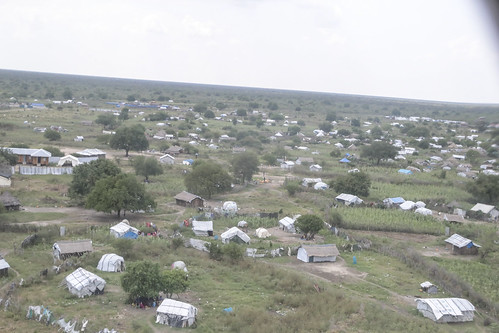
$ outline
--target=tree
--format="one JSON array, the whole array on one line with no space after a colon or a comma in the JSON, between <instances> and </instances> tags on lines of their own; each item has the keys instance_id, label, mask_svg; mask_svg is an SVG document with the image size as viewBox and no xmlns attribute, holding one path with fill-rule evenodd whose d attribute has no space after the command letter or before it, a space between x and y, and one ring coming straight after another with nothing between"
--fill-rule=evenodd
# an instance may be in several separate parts
<instances>
[{"instance_id":1,"label":"tree","mask_svg":"<svg viewBox=\"0 0 499 333\"><path fill-rule=\"evenodd\" d=\"M60 133L54 130L50 130L50 129L46 131L45 130L44 137L50 141L56 141L61 139L61 137Z\"/></svg>"},{"instance_id":2,"label":"tree","mask_svg":"<svg viewBox=\"0 0 499 333\"><path fill-rule=\"evenodd\" d=\"M196 104L195 106L194 104L193 110L194 112L201 113L205 113L208 109L206 105L204 104Z\"/></svg>"},{"instance_id":3,"label":"tree","mask_svg":"<svg viewBox=\"0 0 499 333\"><path fill-rule=\"evenodd\" d=\"M129 294L128 298L131 303L139 299L146 299L158 297L159 292L163 290L165 285L163 277L161 273L159 264L148 261L140 261L138 262L129 264L126 269L121 278L121 283L124 291Z\"/></svg>"},{"instance_id":4,"label":"tree","mask_svg":"<svg viewBox=\"0 0 499 333\"><path fill-rule=\"evenodd\" d=\"M59 148L52 146L46 146L48 147L43 147L43 149L51 153L52 156L59 157L63 157L64 155L64 154Z\"/></svg>"},{"instance_id":5,"label":"tree","mask_svg":"<svg viewBox=\"0 0 499 333\"><path fill-rule=\"evenodd\" d=\"M307 240L313 239L316 234L324 227L324 223L322 219L315 215L310 214L306 214L301 216L296 220L295 225L300 231L300 232L304 233Z\"/></svg>"},{"instance_id":6,"label":"tree","mask_svg":"<svg viewBox=\"0 0 499 333\"><path fill-rule=\"evenodd\" d=\"M220 193L230 190L232 181L230 175L219 165L210 161L196 161L193 166L193 170L184 178L184 182L189 192L202 196L206 196L209 200L213 194Z\"/></svg>"},{"instance_id":7,"label":"tree","mask_svg":"<svg viewBox=\"0 0 499 333\"><path fill-rule=\"evenodd\" d=\"M332 130L332 126L330 122L321 122L323 123L319 124L319 129L327 133L331 131Z\"/></svg>"},{"instance_id":8,"label":"tree","mask_svg":"<svg viewBox=\"0 0 499 333\"><path fill-rule=\"evenodd\" d=\"M466 152L465 157L465 159L470 163L474 165L478 164L480 162L480 158L481 156L478 150L470 149Z\"/></svg>"},{"instance_id":9,"label":"tree","mask_svg":"<svg viewBox=\"0 0 499 333\"><path fill-rule=\"evenodd\" d=\"M0 164L7 164L13 166L17 164L17 157L16 155L11 153L8 149L4 148L0 148Z\"/></svg>"},{"instance_id":10,"label":"tree","mask_svg":"<svg viewBox=\"0 0 499 333\"><path fill-rule=\"evenodd\" d=\"M95 123L100 124L104 126L104 128L110 129L114 129L115 128L117 124L115 116L111 113L105 113L99 115L96 120Z\"/></svg>"},{"instance_id":11,"label":"tree","mask_svg":"<svg viewBox=\"0 0 499 333\"><path fill-rule=\"evenodd\" d=\"M82 198L89 194L93 188L96 182L109 176L114 176L120 174L121 172L120 168L112 161L105 159L99 159L87 163L79 165L73 168L73 177L69 189L69 194L72 199Z\"/></svg>"},{"instance_id":12,"label":"tree","mask_svg":"<svg viewBox=\"0 0 499 333\"><path fill-rule=\"evenodd\" d=\"M259 171L258 167L259 163L258 158L256 154L252 152L244 152L237 155L231 160L232 170L235 178L240 180L241 184L251 180L253 175Z\"/></svg>"},{"instance_id":13,"label":"tree","mask_svg":"<svg viewBox=\"0 0 499 333\"><path fill-rule=\"evenodd\" d=\"M143 210L148 209L156 205L151 196L146 193L144 184L139 183L133 175L127 174L117 174L119 175L107 177L98 181L97 182L87 197L85 207L108 213L116 212L119 218L123 210L124 215L127 210Z\"/></svg>"},{"instance_id":14,"label":"tree","mask_svg":"<svg viewBox=\"0 0 499 333\"><path fill-rule=\"evenodd\" d=\"M177 294L185 291L189 285L186 274L184 271L177 269L169 270L164 271L161 277L161 291L169 298L171 298L173 294Z\"/></svg>"},{"instance_id":15,"label":"tree","mask_svg":"<svg viewBox=\"0 0 499 333\"><path fill-rule=\"evenodd\" d=\"M360 127L360 120L358 119L352 119L351 122L351 126L356 127Z\"/></svg>"},{"instance_id":16,"label":"tree","mask_svg":"<svg viewBox=\"0 0 499 333\"><path fill-rule=\"evenodd\" d=\"M335 121L336 121L337 116L336 113L337 112L331 111L327 113L326 117L326 121L330 122Z\"/></svg>"},{"instance_id":17,"label":"tree","mask_svg":"<svg viewBox=\"0 0 499 333\"><path fill-rule=\"evenodd\" d=\"M268 153L264 155L263 154L262 158L267 164L268 165L274 166L277 165L277 157L274 155L270 153Z\"/></svg>"},{"instance_id":18,"label":"tree","mask_svg":"<svg viewBox=\"0 0 499 333\"><path fill-rule=\"evenodd\" d=\"M275 102L269 102L267 107L268 107L269 110L274 110L274 111L278 109L279 108L277 103Z\"/></svg>"},{"instance_id":19,"label":"tree","mask_svg":"<svg viewBox=\"0 0 499 333\"><path fill-rule=\"evenodd\" d=\"M69 88L65 88L65 89L62 96L63 96L63 99L67 100L71 100L73 98L73 94L71 90Z\"/></svg>"},{"instance_id":20,"label":"tree","mask_svg":"<svg viewBox=\"0 0 499 333\"><path fill-rule=\"evenodd\" d=\"M384 142L375 142L370 145L362 147L361 156L370 160L375 160L378 166L380 162L383 158L384 159L394 158L397 154L397 148L388 143Z\"/></svg>"},{"instance_id":21,"label":"tree","mask_svg":"<svg viewBox=\"0 0 499 333\"><path fill-rule=\"evenodd\" d=\"M130 127L120 127L112 137L110 141L110 147L114 149L124 149L126 153L125 156L128 157L129 155L129 151L132 150L139 151L147 149L149 147L149 143L145 135L145 129L142 125L138 124Z\"/></svg>"},{"instance_id":22,"label":"tree","mask_svg":"<svg viewBox=\"0 0 499 333\"><path fill-rule=\"evenodd\" d=\"M163 173L162 167L156 158L152 157L137 156L133 158L132 164L134 168L137 175L141 175L145 177L145 182L149 182L149 176L159 175Z\"/></svg>"},{"instance_id":23,"label":"tree","mask_svg":"<svg viewBox=\"0 0 499 333\"><path fill-rule=\"evenodd\" d=\"M208 110L204 112L204 117L210 119L210 118L214 118L215 116L214 112L212 110Z\"/></svg>"},{"instance_id":24,"label":"tree","mask_svg":"<svg viewBox=\"0 0 499 333\"><path fill-rule=\"evenodd\" d=\"M375 139L379 139L383 136L383 132L380 126L374 126L376 127L372 128L370 133L373 138Z\"/></svg>"},{"instance_id":25,"label":"tree","mask_svg":"<svg viewBox=\"0 0 499 333\"><path fill-rule=\"evenodd\" d=\"M298 134L301 130L302 129L298 126L295 125L288 127L288 135L293 136Z\"/></svg>"},{"instance_id":26,"label":"tree","mask_svg":"<svg viewBox=\"0 0 499 333\"><path fill-rule=\"evenodd\" d=\"M336 180L331 182L331 187L338 193L347 193L359 196L368 196L371 183L370 177L367 173L361 172L356 173L348 173L347 175L339 176Z\"/></svg>"},{"instance_id":27,"label":"tree","mask_svg":"<svg viewBox=\"0 0 499 333\"><path fill-rule=\"evenodd\" d=\"M129 118L129 109L127 108L123 108L121 111L119 117L118 115L118 119L122 120L122 121L130 119Z\"/></svg>"},{"instance_id":28,"label":"tree","mask_svg":"<svg viewBox=\"0 0 499 333\"><path fill-rule=\"evenodd\" d=\"M246 109L238 109L237 112L237 116L239 116L243 117L247 116L247 112Z\"/></svg>"},{"instance_id":29,"label":"tree","mask_svg":"<svg viewBox=\"0 0 499 333\"><path fill-rule=\"evenodd\" d=\"M499 200L499 176L480 174L477 180L473 182L467 183L467 191L473 195L477 201L482 202L489 204L497 204Z\"/></svg>"}]
</instances>

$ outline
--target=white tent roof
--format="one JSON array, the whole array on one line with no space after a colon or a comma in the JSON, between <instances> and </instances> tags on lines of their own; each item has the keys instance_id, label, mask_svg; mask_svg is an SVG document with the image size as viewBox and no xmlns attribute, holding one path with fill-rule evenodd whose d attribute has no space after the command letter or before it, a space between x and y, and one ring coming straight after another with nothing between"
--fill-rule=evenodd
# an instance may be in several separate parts
<instances>
[{"instance_id":1,"label":"white tent roof","mask_svg":"<svg viewBox=\"0 0 499 333\"><path fill-rule=\"evenodd\" d=\"M188 272L186 266L186 264L182 261L176 261L171 264L172 269L180 269L187 273Z\"/></svg>"},{"instance_id":2,"label":"white tent roof","mask_svg":"<svg viewBox=\"0 0 499 333\"><path fill-rule=\"evenodd\" d=\"M363 200L354 195L342 193L343 194L338 195L335 199L339 201L344 201L350 203L359 204L363 202Z\"/></svg>"},{"instance_id":3,"label":"white tent roof","mask_svg":"<svg viewBox=\"0 0 499 333\"><path fill-rule=\"evenodd\" d=\"M102 271L111 272L115 272L121 270L121 266L124 265L124 258L113 253L109 254L104 254L101 258L97 266L97 269ZM119 270L116 269L118 268Z\"/></svg>"},{"instance_id":4,"label":"white tent roof","mask_svg":"<svg viewBox=\"0 0 499 333\"><path fill-rule=\"evenodd\" d=\"M270 232L267 229L263 228L259 228L257 229L256 229L255 233L258 238L266 238L271 236Z\"/></svg>"},{"instance_id":5,"label":"white tent roof","mask_svg":"<svg viewBox=\"0 0 499 333\"><path fill-rule=\"evenodd\" d=\"M475 311L475 308L468 300L460 298L431 298L429 299L416 299L416 302L420 302L425 303L430 307L437 321L438 320L445 315L449 315L455 317L462 316L464 311Z\"/></svg>"},{"instance_id":6,"label":"white tent roof","mask_svg":"<svg viewBox=\"0 0 499 333\"><path fill-rule=\"evenodd\" d=\"M166 298L163 301L158 308L157 311L158 314L168 314L172 315L181 316L184 321L191 317L196 315L198 309L190 304L170 299Z\"/></svg>"},{"instance_id":7,"label":"white tent roof","mask_svg":"<svg viewBox=\"0 0 499 333\"><path fill-rule=\"evenodd\" d=\"M423 208L425 207L420 207L415 210L415 213L421 214L426 216L431 215L432 215L432 211L429 209Z\"/></svg>"},{"instance_id":8,"label":"white tent roof","mask_svg":"<svg viewBox=\"0 0 499 333\"><path fill-rule=\"evenodd\" d=\"M246 227L248 226L248 222L247 222L243 220L241 221L239 221L237 225L237 227Z\"/></svg>"},{"instance_id":9,"label":"white tent roof","mask_svg":"<svg viewBox=\"0 0 499 333\"><path fill-rule=\"evenodd\" d=\"M138 229L131 226L129 224L128 220L124 219L123 221L109 228L112 231L120 237L122 236L130 230L137 234L138 234L139 230Z\"/></svg>"},{"instance_id":10,"label":"white tent roof","mask_svg":"<svg viewBox=\"0 0 499 333\"><path fill-rule=\"evenodd\" d=\"M250 237L245 233L236 227L233 227L221 234L222 242L226 243L236 236L238 236L243 242L248 243L250 242Z\"/></svg>"},{"instance_id":11,"label":"white tent roof","mask_svg":"<svg viewBox=\"0 0 499 333\"><path fill-rule=\"evenodd\" d=\"M421 201L417 201L416 203L415 201L415 206L419 208L425 208L426 206L426 204L425 203Z\"/></svg>"},{"instance_id":12,"label":"white tent roof","mask_svg":"<svg viewBox=\"0 0 499 333\"><path fill-rule=\"evenodd\" d=\"M5 259L0 259L0 270L8 268L10 268L10 266Z\"/></svg>"},{"instance_id":13,"label":"white tent roof","mask_svg":"<svg viewBox=\"0 0 499 333\"><path fill-rule=\"evenodd\" d=\"M72 294L76 295L81 298L87 296L94 294L97 290L102 291L106 285L106 281L98 276L80 267L72 273L65 278L65 282L67 287Z\"/></svg>"},{"instance_id":14,"label":"white tent roof","mask_svg":"<svg viewBox=\"0 0 499 333\"><path fill-rule=\"evenodd\" d=\"M399 207L403 210L410 210L414 208L415 207L415 203L412 201L406 201L399 205Z\"/></svg>"},{"instance_id":15,"label":"white tent roof","mask_svg":"<svg viewBox=\"0 0 499 333\"><path fill-rule=\"evenodd\" d=\"M205 232L212 231L213 231L213 221L201 221L193 220L192 223L192 227L193 231Z\"/></svg>"},{"instance_id":16,"label":"white tent roof","mask_svg":"<svg viewBox=\"0 0 499 333\"><path fill-rule=\"evenodd\" d=\"M284 227L288 227L294 225L295 219L286 216L280 220L279 219L279 224L283 225Z\"/></svg>"},{"instance_id":17,"label":"white tent roof","mask_svg":"<svg viewBox=\"0 0 499 333\"><path fill-rule=\"evenodd\" d=\"M238 209L236 202L232 201L227 201L223 203L222 209L227 212L234 213L236 213Z\"/></svg>"},{"instance_id":18,"label":"white tent roof","mask_svg":"<svg viewBox=\"0 0 499 333\"><path fill-rule=\"evenodd\" d=\"M60 158L57 164L59 166L63 166L66 162L70 162L73 167L80 165L81 163L78 158L77 158L72 155L67 155L61 158Z\"/></svg>"},{"instance_id":19,"label":"white tent roof","mask_svg":"<svg viewBox=\"0 0 499 333\"><path fill-rule=\"evenodd\" d=\"M315 190L323 190L328 189L329 186L325 183L323 182L319 182L315 184L314 187Z\"/></svg>"},{"instance_id":20,"label":"white tent roof","mask_svg":"<svg viewBox=\"0 0 499 333\"><path fill-rule=\"evenodd\" d=\"M474 212L480 211L485 214L487 214L491 212L495 207L491 205L481 204L482 203L477 203L477 204L469 210L474 211L476 211Z\"/></svg>"}]
</instances>

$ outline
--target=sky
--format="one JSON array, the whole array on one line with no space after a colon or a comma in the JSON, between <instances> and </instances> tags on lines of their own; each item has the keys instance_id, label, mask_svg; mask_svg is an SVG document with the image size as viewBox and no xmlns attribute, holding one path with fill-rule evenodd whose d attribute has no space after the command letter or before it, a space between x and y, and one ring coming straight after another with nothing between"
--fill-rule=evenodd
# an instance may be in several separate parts
<instances>
[{"instance_id":1,"label":"sky","mask_svg":"<svg viewBox=\"0 0 499 333\"><path fill-rule=\"evenodd\" d=\"M482 2L473 0L160 0L1 0L0 5L0 68L30 71L178 82L323 92L469 103L499 103L499 37Z\"/></svg>"}]
</instances>

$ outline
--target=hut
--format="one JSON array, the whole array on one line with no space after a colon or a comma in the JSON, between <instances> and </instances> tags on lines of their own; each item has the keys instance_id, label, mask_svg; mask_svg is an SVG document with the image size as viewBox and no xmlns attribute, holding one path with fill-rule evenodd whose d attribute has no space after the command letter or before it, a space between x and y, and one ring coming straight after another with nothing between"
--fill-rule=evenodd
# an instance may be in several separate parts
<instances>
[{"instance_id":1,"label":"hut","mask_svg":"<svg viewBox=\"0 0 499 333\"><path fill-rule=\"evenodd\" d=\"M468 300L460 298L437 298L421 299L423 298L415 300L417 304L417 308L422 315L438 323L447 323L466 322L473 321L475 308Z\"/></svg>"},{"instance_id":2,"label":"hut","mask_svg":"<svg viewBox=\"0 0 499 333\"><path fill-rule=\"evenodd\" d=\"M341 194L335 197L335 200L339 202L341 202L348 206L351 205L362 204L363 202L363 200L354 195L350 194L341 193Z\"/></svg>"},{"instance_id":3,"label":"hut","mask_svg":"<svg viewBox=\"0 0 499 333\"><path fill-rule=\"evenodd\" d=\"M159 158L160 163L165 164L173 165L175 162L175 157L174 157L169 154L165 154Z\"/></svg>"},{"instance_id":4,"label":"hut","mask_svg":"<svg viewBox=\"0 0 499 333\"><path fill-rule=\"evenodd\" d=\"M6 210L14 210L18 211L19 210L21 205L20 201L9 192L5 190L0 196L0 204L2 204Z\"/></svg>"},{"instance_id":5,"label":"hut","mask_svg":"<svg viewBox=\"0 0 499 333\"><path fill-rule=\"evenodd\" d=\"M297 258L298 259L304 262L335 262L339 252L335 244L322 244L320 245L303 245L298 249Z\"/></svg>"},{"instance_id":6,"label":"hut","mask_svg":"<svg viewBox=\"0 0 499 333\"><path fill-rule=\"evenodd\" d=\"M420 284L420 286L422 291L427 293L430 294L436 294L438 291L438 287L431 283L432 282L426 281Z\"/></svg>"},{"instance_id":7,"label":"hut","mask_svg":"<svg viewBox=\"0 0 499 333\"><path fill-rule=\"evenodd\" d=\"M110 272L120 272L125 270L124 258L113 253L109 254L104 254L101 258L97 266L97 269L101 271Z\"/></svg>"},{"instance_id":8,"label":"hut","mask_svg":"<svg viewBox=\"0 0 499 333\"><path fill-rule=\"evenodd\" d=\"M185 191L181 192L175 196L176 204L181 206L188 207L203 207L204 205L204 199L198 196Z\"/></svg>"},{"instance_id":9,"label":"hut","mask_svg":"<svg viewBox=\"0 0 499 333\"><path fill-rule=\"evenodd\" d=\"M53 255L55 259L63 260L71 256L80 256L86 253L93 252L92 241L90 240L77 240L75 241L60 241L53 244Z\"/></svg>"},{"instance_id":10,"label":"hut","mask_svg":"<svg viewBox=\"0 0 499 333\"><path fill-rule=\"evenodd\" d=\"M167 298L163 300L157 310L156 317L156 323L167 325L169 326L182 328L185 327L189 327L194 324L196 318L197 312L197 308L187 303L182 302Z\"/></svg>"},{"instance_id":11,"label":"hut","mask_svg":"<svg viewBox=\"0 0 499 333\"><path fill-rule=\"evenodd\" d=\"M192 229L195 235L198 236L213 236L213 221L201 221L193 220L192 223Z\"/></svg>"},{"instance_id":12,"label":"hut","mask_svg":"<svg viewBox=\"0 0 499 333\"><path fill-rule=\"evenodd\" d=\"M72 273L65 278L64 283L68 289L72 294L82 298L86 296L103 293L104 288L106 284L106 281L100 277L80 267Z\"/></svg>"},{"instance_id":13,"label":"hut","mask_svg":"<svg viewBox=\"0 0 499 333\"><path fill-rule=\"evenodd\" d=\"M124 219L119 223L111 227L110 228L110 234L114 236L116 238L124 238L127 233L131 232L137 235L138 236L139 231L138 229L131 226L130 225L128 220ZM125 237L128 238L134 238L132 237Z\"/></svg>"},{"instance_id":14,"label":"hut","mask_svg":"<svg viewBox=\"0 0 499 333\"><path fill-rule=\"evenodd\" d=\"M295 218L287 217L287 216L279 220L279 227L283 230L287 232L294 233L296 233L296 230L294 224L296 219Z\"/></svg>"},{"instance_id":15,"label":"hut","mask_svg":"<svg viewBox=\"0 0 499 333\"><path fill-rule=\"evenodd\" d=\"M245 233L237 227L233 227L221 234L221 238L223 243L235 242L238 243L244 243L248 244L250 241L250 237Z\"/></svg>"},{"instance_id":16,"label":"hut","mask_svg":"<svg viewBox=\"0 0 499 333\"><path fill-rule=\"evenodd\" d=\"M478 254L478 250L481 246L468 239L463 237L458 234L454 234L445 240L447 248L450 248L453 254L470 255L474 255Z\"/></svg>"},{"instance_id":17,"label":"hut","mask_svg":"<svg viewBox=\"0 0 499 333\"><path fill-rule=\"evenodd\" d=\"M0 277L8 276L8 270L10 267L10 266L4 258L0 256Z\"/></svg>"}]
</instances>

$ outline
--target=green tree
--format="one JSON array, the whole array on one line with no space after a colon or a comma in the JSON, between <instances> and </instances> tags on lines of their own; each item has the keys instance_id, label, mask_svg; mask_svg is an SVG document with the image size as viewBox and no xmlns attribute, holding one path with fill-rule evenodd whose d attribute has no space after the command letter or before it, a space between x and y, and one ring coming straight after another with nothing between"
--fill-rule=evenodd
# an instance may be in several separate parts
<instances>
[{"instance_id":1,"label":"green tree","mask_svg":"<svg viewBox=\"0 0 499 333\"><path fill-rule=\"evenodd\" d=\"M188 191L195 194L207 197L209 200L213 194L225 192L231 189L231 176L219 165L210 161L195 161L192 172L188 173L184 179L184 183Z\"/></svg>"},{"instance_id":2,"label":"green tree","mask_svg":"<svg viewBox=\"0 0 499 333\"><path fill-rule=\"evenodd\" d=\"M480 157L481 157L480 153L476 150L472 149L470 149L466 152L465 157L465 159L470 163L474 165L477 165L480 161Z\"/></svg>"},{"instance_id":3,"label":"green tree","mask_svg":"<svg viewBox=\"0 0 499 333\"><path fill-rule=\"evenodd\" d=\"M332 111L329 111L326 116L326 121L330 122L335 121L336 121L337 117L336 112Z\"/></svg>"},{"instance_id":4,"label":"green tree","mask_svg":"<svg viewBox=\"0 0 499 333\"><path fill-rule=\"evenodd\" d=\"M65 88L65 89L62 96L63 96L63 99L67 100L71 100L73 98L73 94L71 90L69 88Z\"/></svg>"},{"instance_id":5,"label":"green tree","mask_svg":"<svg viewBox=\"0 0 499 333\"><path fill-rule=\"evenodd\" d=\"M269 102L267 106L269 110L273 110L274 111L278 109L279 107L277 103L275 102Z\"/></svg>"},{"instance_id":6,"label":"green tree","mask_svg":"<svg viewBox=\"0 0 499 333\"><path fill-rule=\"evenodd\" d=\"M99 115L96 120L95 123L103 125L105 129L114 129L116 126L117 125L116 118L112 113L105 113Z\"/></svg>"},{"instance_id":7,"label":"green tree","mask_svg":"<svg viewBox=\"0 0 499 333\"><path fill-rule=\"evenodd\" d=\"M319 124L319 129L327 133L328 133L332 130L332 126L330 122L321 122L323 123Z\"/></svg>"},{"instance_id":8,"label":"green tree","mask_svg":"<svg viewBox=\"0 0 499 333\"><path fill-rule=\"evenodd\" d=\"M382 159L393 159L397 154L397 148L388 143L384 142L375 142L368 146L367 145L362 147L361 156L370 160L376 161L376 165L378 165Z\"/></svg>"},{"instance_id":9,"label":"green tree","mask_svg":"<svg viewBox=\"0 0 499 333\"><path fill-rule=\"evenodd\" d=\"M356 173L349 173L346 175L340 176L330 183L330 186L338 193L347 193L359 196L368 196L371 183L370 177L367 173L361 172Z\"/></svg>"},{"instance_id":10,"label":"green tree","mask_svg":"<svg viewBox=\"0 0 499 333\"><path fill-rule=\"evenodd\" d=\"M295 126L289 126L288 129L288 135L293 136L298 134L301 130L302 129L298 126L294 125Z\"/></svg>"},{"instance_id":11,"label":"green tree","mask_svg":"<svg viewBox=\"0 0 499 333\"><path fill-rule=\"evenodd\" d=\"M169 298L171 298L173 294L177 294L183 292L187 289L189 285L186 274L184 271L177 269L169 270L164 271L161 277L161 291Z\"/></svg>"},{"instance_id":12,"label":"green tree","mask_svg":"<svg viewBox=\"0 0 499 333\"><path fill-rule=\"evenodd\" d=\"M9 150L5 148L0 148L0 164L7 164L13 166L17 164L17 157L16 155L11 153L10 150Z\"/></svg>"},{"instance_id":13,"label":"green tree","mask_svg":"<svg viewBox=\"0 0 499 333\"><path fill-rule=\"evenodd\" d=\"M194 112L201 113L205 113L208 109L206 104L196 104L195 106L194 104L193 110Z\"/></svg>"},{"instance_id":14,"label":"green tree","mask_svg":"<svg viewBox=\"0 0 499 333\"><path fill-rule=\"evenodd\" d=\"M264 155L263 154L262 158L267 164L268 165L274 166L277 165L277 159L275 155L270 153L268 153Z\"/></svg>"},{"instance_id":15,"label":"green tree","mask_svg":"<svg viewBox=\"0 0 499 333\"><path fill-rule=\"evenodd\" d=\"M258 167L259 163L258 158L256 154L252 152L245 152L236 155L232 160L231 163L233 173L235 178L240 180L241 183L243 183L251 181L253 175L259 171Z\"/></svg>"},{"instance_id":16,"label":"green tree","mask_svg":"<svg viewBox=\"0 0 499 333\"><path fill-rule=\"evenodd\" d=\"M322 219L315 215L309 214L300 216L295 223L295 227L299 229L300 232L304 233L307 240L313 239L316 234L324 227L324 223Z\"/></svg>"},{"instance_id":17,"label":"green tree","mask_svg":"<svg viewBox=\"0 0 499 333\"><path fill-rule=\"evenodd\" d=\"M373 128L372 128L370 133L373 139L379 139L383 136L383 132L381 128L382 127L376 126Z\"/></svg>"},{"instance_id":18,"label":"green tree","mask_svg":"<svg viewBox=\"0 0 499 333\"><path fill-rule=\"evenodd\" d=\"M153 298L158 296L160 291L164 290L164 280L160 270L160 267L158 263L153 263L149 261L141 261L139 262L128 264L126 270L121 277L121 283L123 290L129 294L128 298L129 302L133 302L139 298Z\"/></svg>"},{"instance_id":19,"label":"green tree","mask_svg":"<svg viewBox=\"0 0 499 333\"><path fill-rule=\"evenodd\" d=\"M208 110L204 112L204 117L210 119L214 118L215 117L215 113L211 110Z\"/></svg>"},{"instance_id":20,"label":"green tree","mask_svg":"<svg viewBox=\"0 0 499 333\"><path fill-rule=\"evenodd\" d=\"M43 147L43 149L51 153L52 156L59 157L63 157L64 155L64 154L59 148L52 146L46 146L48 147Z\"/></svg>"},{"instance_id":21,"label":"green tree","mask_svg":"<svg viewBox=\"0 0 499 333\"><path fill-rule=\"evenodd\" d=\"M354 127L360 127L360 120L358 119L352 119L351 122L351 126Z\"/></svg>"},{"instance_id":22,"label":"green tree","mask_svg":"<svg viewBox=\"0 0 499 333\"><path fill-rule=\"evenodd\" d=\"M247 116L247 110L245 109L238 109L237 112L237 116L239 116L243 117Z\"/></svg>"},{"instance_id":23,"label":"green tree","mask_svg":"<svg viewBox=\"0 0 499 333\"><path fill-rule=\"evenodd\" d=\"M467 183L467 191L473 195L477 201L489 204L497 205L499 201L499 176L480 174L476 181Z\"/></svg>"},{"instance_id":24,"label":"green tree","mask_svg":"<svg viewBox=\"0 0 499 333\"><path fill-rule=\"evenodd\" d=\"M120 174L121 172L120 168L112 161L105 159L99 159L87 163L79 165L73 168L73 177L69 189L69 194L72 199L81 199L90 193L96 182L109 176L114 176Z\"/></svg>"},{"instance_id":25,"label":"green tree","mask_svg":"<svg viewBox=\"0 0 499 333\"><path fill-rule=\"evenodd\" d=\"M146 193L144 184L139 183L134 175L126 174L117 174L119 175L107 177L96 182L86 201L85 207L108 213L116 212L119 218L122 211L125 215L126 210L143 210L157 206L151 196Z\"/></svg>"},{"instance_id":26,"label":"green tree","mask_svg":"<svg viewBox=\"0 0 499 333\"><path fill-rule=\"evenodd\" d=\"M222 249L223 253L228 260L232 263L236 263L241 261L244 257L245 249L241 246L236 243L232 242L228 244L224 245Z\"/></svg>"},{"instance_id":27,"label":"green tree","mask_svg":"<svg viewBox=\"0 0 499 333\"><path fill-rule=\"evenodd\" d=\"M145 135L145 129L142 125L138 124L130 127L120 127L112 137L110 141L110 147L114 149L124 149L126 153L125 156L128 157L129 155L129 151L132 150L139 151L147 149L149 147L149 143Z\"/></svg>"},{"instance_id":28,"label":"green tree","mask_svg":"<svg viewBox=\"0 0 499 333\"><path fill-rule=\"evenodd\" d=\"M54 130L50 130L50 129L46 131L45 130L44 137L50 141L56 141L61 139L61 137L60 133Z\"/></svg>"},{"instance_id":29,"label":"green tree","mask_svg":"<svg viewBox=\"0 0 499 333\"><path fill-rule=\"evenodd\" d=\"M130 119L129 118L129 109L127 108L123 108L121 111L119 117L118 115L118 119L122 120L122 121Z\"/></svg>"},{"instance_id":30,"label":"green tree","mask_svg":"<svg viewBox=\"0 0 499 333\"><path fill-rule=\"evenodd\" d=\"M420 127L415 127L408 130L407 133L408 136L419 138L420 137L425 138L430 136L430 130L426 127L418 126Z\"/></svg>"},{"instance_id":31,"label":"green tree","mask_svg":"<svg viewBox=\"0 0 499 333\"><path fill-rule=\"evenodd\" d=\"M145 182L149 182L149 176L159 175L163 173L162 167L156 158L152 157L137 156L133 158L132 164L137 175L141 175L145 177Z\"/></svg>"}]
</instances>

